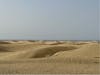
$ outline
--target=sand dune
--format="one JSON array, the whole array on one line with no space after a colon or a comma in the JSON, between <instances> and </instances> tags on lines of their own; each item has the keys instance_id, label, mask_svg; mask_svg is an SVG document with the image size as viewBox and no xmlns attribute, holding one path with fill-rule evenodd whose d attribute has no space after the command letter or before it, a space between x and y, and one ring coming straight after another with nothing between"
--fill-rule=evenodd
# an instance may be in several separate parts
<instances>
[{"instance_id":1,"label":"sand dune","mask_svg":"<svg viewBox=\"0 0 100 75\"><path fill-rule=\"evenodd\" d=\"M86 45L76 50L74 50L70 52L64 51L65 52L56 53L55 56L59 56L68 57L99 57L100 55L99 45L97 44L88 44L90 45Z\"/></svg>"},{"instance_id":2,"label":"sand dune","mask_svg":"<svg viewBox=\"0 0 100 75\"><path fill-rule=\"evenodd\" d=\"M86 74L84 73L93 74L98 74L100 73L99 68L100 60L99 62L100 56L100 50L99 48L100 44L98 42L88 41L74 41L76 42L70 41L34 41L28 40L30 41L1 41L0 44L0 74L2 73L6 74L10 73L16 74L14 73L23 74L29 74L27 73L36 74L55 74L74 74L72 73L79 74Z\"/></svg>"},{"instance_id":3,"label":"sand dune","mask_svg":"<svg viewBox=\"0 0 100 75\"><path fill-rule=\"evenodd\" d=\"M13 53L15 54L10 53L10 54L3 57L1 58L4 59L16 59L29 58L37 58L48 57L53 55L58 52L71 50L76 49L79 47L70 46L66 47L68 46L46 46L48 47L43 46L41 47L39 47L35 49L30 50L26 50Z\"/></svg>"}]
</instances>

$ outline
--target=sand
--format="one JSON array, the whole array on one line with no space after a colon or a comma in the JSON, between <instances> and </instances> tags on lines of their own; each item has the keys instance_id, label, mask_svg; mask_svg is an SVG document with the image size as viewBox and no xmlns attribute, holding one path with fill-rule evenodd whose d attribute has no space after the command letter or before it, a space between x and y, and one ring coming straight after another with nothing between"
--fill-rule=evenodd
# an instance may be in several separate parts
<instances>
[{"instance_id":1,"label":"sand","mask_svg":"<svg viewBox=\"0 0 100 75\"><path fill-rule=\"evenodd\" d=\"M17 41L11 40L13 41L0 41L0 74L100 74L100 55L100 47L99 49L100 44L100 43L99 43L95 41L34 41L30 40L24 41Z\"/></svg>"}]
</instances>

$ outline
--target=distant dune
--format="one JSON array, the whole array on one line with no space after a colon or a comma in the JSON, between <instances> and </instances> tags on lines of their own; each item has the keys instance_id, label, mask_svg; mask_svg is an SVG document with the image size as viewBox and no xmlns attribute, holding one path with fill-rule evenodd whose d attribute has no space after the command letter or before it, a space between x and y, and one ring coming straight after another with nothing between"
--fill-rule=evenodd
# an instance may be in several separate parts
<instances>
[{"instance_id":1,"label":"distant dune","mask_svg":"<svg viewBox=\"0 0 100 75\"><path fill-rule=\"evenodd\" d=\"M90 41L74 41L76 42L70 41L40 41L29 40L25 41L0 41L0 74L35 74L74 74L100 74L99 68L100 64L100 60L99 62L100 56L100 47L99 49L100 44L98 42Z\"/></svg>"}]
</instances>

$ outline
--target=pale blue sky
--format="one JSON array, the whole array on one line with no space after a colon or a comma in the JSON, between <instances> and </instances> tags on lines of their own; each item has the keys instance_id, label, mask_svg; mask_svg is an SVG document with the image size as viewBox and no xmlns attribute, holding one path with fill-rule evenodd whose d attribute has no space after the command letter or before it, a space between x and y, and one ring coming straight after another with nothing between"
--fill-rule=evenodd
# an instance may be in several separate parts
<instances>
[{"instance_id":1,"label":"pale blue sky","mask_svg":"<svg viewBox=\"0 0 100 75\"><path fill-rule=\"evenodd\" d=\"M0 0L0 39L25 39L42 40L98 40L99 38L99 0Z\"/></svg>"}]
</instances>

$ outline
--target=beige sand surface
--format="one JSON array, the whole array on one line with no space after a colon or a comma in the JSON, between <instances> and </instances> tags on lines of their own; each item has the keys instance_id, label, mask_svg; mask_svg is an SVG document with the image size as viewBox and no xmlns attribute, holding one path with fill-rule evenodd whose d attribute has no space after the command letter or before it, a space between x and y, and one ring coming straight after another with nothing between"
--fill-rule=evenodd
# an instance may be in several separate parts
<instances>
[{"instance_id":1,"label":"beige sand surface","mask_svg":"<svg viewBox=\"0 0 100 75\"><path fill-rule=\"evenodd\" d=\"M36 41L28 40L26 41L0 41L0 74L100 74L100 60L99 62L100 56L100 47L99 49L100 44L98 42L94 41Z\"/></svg>"}]
</instances>

